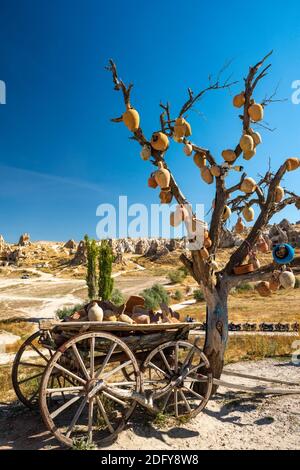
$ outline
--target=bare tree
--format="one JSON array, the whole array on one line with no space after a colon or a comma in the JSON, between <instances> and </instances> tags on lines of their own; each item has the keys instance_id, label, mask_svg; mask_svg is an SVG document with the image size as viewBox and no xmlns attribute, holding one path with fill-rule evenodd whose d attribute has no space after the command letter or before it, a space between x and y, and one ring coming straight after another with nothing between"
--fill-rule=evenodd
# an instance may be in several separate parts
<instances>
[{"instance_id":1,"label":"bare tree","mask_svg":"<svg viewBox=\"0 0 300 470\"><path fill-rule=\"evenodd\" d=\"M266 127L263 122L263 112L265 107L274 101L274 94L267 98L260 104L255 103L253 96L258 84L267 74L271 64L266 65L272 51L250 69L244 81L243 91L233 99L235 106L241 108L242 136L235 148L222 153L225 162L219 163L209 150L197 145L189 140L190 126L184 117L206 93L213 90L228 89L237 82L221 79L222 71L214 82L210 77L208 86L197 94L188 88L188 99L182 106L176 119L172 119L169 103L161 104L160 125L162 134L183 144L187 153L196 152L203 170L205 168L207 182L215 182L215 196L209 230L204 241L207 251L199 249L190 251L190 256L182 254L180 259L203 290L207 305L207 325L204 351L210 362L213 374L217 379L221 375L228 334L228 293L241 282L253 282L270 280L272 273L279 267L274 263L260 267L252 272L236 275L235 268L242 265L255 248L272 216L291 204L300 207L300 197L293 193L281 190L280 183L286 172L299 166L299 160L294 158L286 160L274 174L270 169L257 183L244 172L236 185L228 188L226 184L226 177L232 169L241 170L235 163L242 155L247 161L254 156L257 147L261 142L260 134L254 131L251 126L255 124ZM236 212L239 216L247 210L251 219L253 206L258 206L259 212L253 226L245 232L244 241L231 255L225 266L221 270L215 263L213 270L211 262L216 257L225 220L232 212ZM168 202L174 197L179 205L187 205L188 201L176 182L166 162L167 146L161 151L155 141L157 134L149 142L138 122L133 126L123 114L122 116L111 121L116 122L124 121L132 131L132 138L138 142L149 155L152 164L168 170L170 177ZM133 109L132 118L136 112L131 106L130 97L133 85L126 86L118 75L116 66L111 59L107 68L112 74L115 90L122 92L127 111ZM300 257L296 257L291 264L295 272L300 268ZM184 136L180 126L186 127ZM239 218L239 225L243 224Z\"/></svg>"}]
</instances>

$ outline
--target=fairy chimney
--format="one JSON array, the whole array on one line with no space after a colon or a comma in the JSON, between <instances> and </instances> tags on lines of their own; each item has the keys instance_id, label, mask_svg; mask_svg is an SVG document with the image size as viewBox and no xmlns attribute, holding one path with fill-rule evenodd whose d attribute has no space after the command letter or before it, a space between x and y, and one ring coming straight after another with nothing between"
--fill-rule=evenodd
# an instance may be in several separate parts
<instances>
[{"instance_id":1,"label":"fairy chimney","mask_svg":"<svg viewBox=\"0 0 300 470\"><path fill-rule=\"evenodd\" d=\"M30 235L27 233L25 233L21 235L19 239L18 246L28 246L30 243Z\"/></svg>"},{"instance_id":2,"label":"fairy chimney","mask_svg":"<svg viewBox=\"0 0 300 470\"><path fill-rule=\"evenodd\" d=\"M71 262L72 265L78 265L85 264L87 260L87 254L86 245L84 240L81 240L78 245L77 250Z\"/></svg>"}]
</instances>

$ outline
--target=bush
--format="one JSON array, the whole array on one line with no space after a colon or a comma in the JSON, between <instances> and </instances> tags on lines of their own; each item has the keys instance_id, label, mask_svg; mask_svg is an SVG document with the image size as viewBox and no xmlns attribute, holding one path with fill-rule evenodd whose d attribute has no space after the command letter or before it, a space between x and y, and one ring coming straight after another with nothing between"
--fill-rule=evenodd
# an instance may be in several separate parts
<instances>
[{"instance_id":1,"label":"bush","mask_svg":"<svg viewBox=\"0 0 300 470\"><path fill-rule=\"evenodd\" d=\"M183 295L181 291L180 290L176 290L174 293L174 299L178 301L181 301L183 299Z\"/></svg>"},{"instance_id":2,"label":"bush","mask_svg":"<svg viewBox=\"0 0 300 470\"><path fill-rule=\"evenodd\" d=\"M115 288L112 292L111 297L110 299L112 303L118 306L119 306L125 303L125 299L123 294L119 289Z\"/></svg>"},{"instance_id":3,"label":"bush","mask_svg":"<svg viewBox=\"0 0 300 470\"><path fill-rule=\"evenodd\" d=\"M78 304L72 307L64 307L61 309L59 309L55 312L57 317L61 320L62 320L67 317L70 316L77 311L81 310L83 308L84 304Z\"/></svg>"},{"instance_id":4,"label":"bush","mask_svg":"<svg viewBox=\"0 0 300 470\"><path fill-rule=\"evenodd\" d=\"M145 289L141 294L145 301L145 307L149 309L156 310L154 309L158 308L161 303L165 303L168 304L169 302L169 298L167 292L163 286L159 284L154 284L151 288Z\"/></svg>"},{"instance_id":5,"label":"bush","mask_svg":"<svg viewBox=\"0 0 300 470\"><path fill-rule=\"evenodd\" d=\"M186 278L186 274L184 270L180 269L179 269L175 271L171 271L168 273L168 277L171 283L174 284L184 282L182 281Z\"/></svg>"},{"instance_id":6,"label":"bush","mask_svg":"<svg viewBox=\"0 0 300 470\"><path fill-rule=\"evenodd\" d=\"M198 289L194 291L193 295L194 299L198 302L201 302L205 300L205 297L203 292L201 291L203 290Z\"/></svg>"}]
</instances>

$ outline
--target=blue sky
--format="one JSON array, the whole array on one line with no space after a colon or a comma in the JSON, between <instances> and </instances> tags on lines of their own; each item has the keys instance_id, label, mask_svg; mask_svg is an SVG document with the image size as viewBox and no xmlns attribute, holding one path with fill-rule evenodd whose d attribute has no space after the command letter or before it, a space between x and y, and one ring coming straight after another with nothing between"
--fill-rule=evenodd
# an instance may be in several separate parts
<instances>
[{"instance_id":1,"label":"blue sky","mask_svg":"<svg viewBox=\"0 0 300 470\"><path fill-rule=\"evenodd\" d=\"M128 139L128 132L123 124L112 124L109 119L122 113L124 107L120 95L112 90L111 76L103 69L110 57L116 60L122 79L135 82L131 102L140 112L144 131L148 137L159 125L159 102L169 100L175 117L185 99L187 86L196 91L206 86L208 74L217 72L227 60L232 59L230 72L235 80L241 80L246 75L248 67L274 48L271 73L258 88L255 98L259 100L279 84L278 96L289 98L286 102L271 105L266 111L266 121L277 130L272 133L262 130L264 143L247 167L248 175L255 177L266 169L270 158L275 169L288 156L299 156L299 131L300 107L291 103L291 83L300 78L300 49L299 2L252 1L246 10L240 1L217 2L191 1L140 2L80 0L1 0L0 31L0 80L5 81L7 89L7 105L0 105L0 233L12 242L24 231L30 232L33 239L65 240L71 237L79 239L87 232L94 237L97 223L96 208L101 203L116 203L119 195L128 195L129 201L150 204L158 201L158 193L147 188L147 179L153 168L139 158L139 146ZM235 146L240 134L240 123L227 91L213 91L196 107L200 113L193 112L188 116L193 128L193 141L210 149L218 159L222 149ZM172 144L167 158L176 178L191 201L204 203L209 208L214 190L203 183L191 159L184 156L181 146ZM299 186L299 172L289 174L284 183L296 191ZM289 208L282 214L293 220L300 220L300 213L294 208ZM238 84L232 92L241 90Z\"/></svg>"}]
</instances>

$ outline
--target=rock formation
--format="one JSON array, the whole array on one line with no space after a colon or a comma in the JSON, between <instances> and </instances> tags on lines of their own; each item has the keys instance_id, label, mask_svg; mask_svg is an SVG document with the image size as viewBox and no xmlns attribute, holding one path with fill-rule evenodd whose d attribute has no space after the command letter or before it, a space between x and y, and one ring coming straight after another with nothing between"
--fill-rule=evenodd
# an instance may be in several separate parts
<instances>
[{"instance_id":1,"label":"rock formation","mask_svg":"<svg viewBox=\"0 0 300 470\"><path fill-rule=\"evenodd\" d=\"M21 247L28 246L30 243L30 235L27 233L25 233L21 235L19 239L18 246L23 246Z\"/></svg>"},{"instance_id":2,"label":"rock formation","mask_svg":"<svg viewBox=\"0 0 300 470\"><path fill-rule=\"evenodd\" d=\"M77 247L77 243L72 239L68 240L64 245L63 248L70 249L76 249Z\"/></svg>"},{"instance_id":3,"label":"rock formation","mask_svg":"<svg viewBox=\"0 0 300 470\"><path fill-rule=\"evenodd\" d=\"M78 245L77 250L74 257L71 262L72 265L78 265L85 264L87 260L86 244L85 244L84 240L81 240Z\"/></svg>"}]
</instances>

